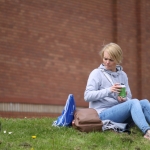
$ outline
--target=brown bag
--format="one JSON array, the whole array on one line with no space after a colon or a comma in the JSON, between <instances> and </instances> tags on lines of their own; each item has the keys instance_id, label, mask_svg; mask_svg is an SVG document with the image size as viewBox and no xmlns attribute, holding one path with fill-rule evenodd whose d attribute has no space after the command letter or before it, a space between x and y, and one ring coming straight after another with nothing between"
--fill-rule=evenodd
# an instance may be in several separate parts
<instances>
[{"instance_id":1,"label":"brown bag","mask_svg":"<svg viewBox=\"0 0 150 150\"><path fill-rule=\"evenodd\" d=\"M102 128L103 124L98 115L98 114L95 109L89 108L83 108L85 109L80 109L75 111L74 116L74 121L73 119L72 124L73 128L74 128L82 132L87 132L98 131L102 131Z\"/></svg>"}]
</instances>

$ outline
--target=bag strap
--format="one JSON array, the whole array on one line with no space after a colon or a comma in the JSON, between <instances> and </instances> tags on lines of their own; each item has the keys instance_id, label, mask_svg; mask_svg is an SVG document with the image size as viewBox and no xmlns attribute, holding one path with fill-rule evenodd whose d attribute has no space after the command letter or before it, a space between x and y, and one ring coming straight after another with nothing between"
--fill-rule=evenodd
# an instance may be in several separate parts
<instances>
[{"instance_id":1,"label":"bag strap","mask_svg":"<svg viewBox=\"0 0 150 150\"><path fill-rule=\"evenodd\" d=\"M105 70L100 69L105 76L112 85L114 85L113 81L112 80L109 75L105 72L103 71Z\"/></svg>"}]
</instances>

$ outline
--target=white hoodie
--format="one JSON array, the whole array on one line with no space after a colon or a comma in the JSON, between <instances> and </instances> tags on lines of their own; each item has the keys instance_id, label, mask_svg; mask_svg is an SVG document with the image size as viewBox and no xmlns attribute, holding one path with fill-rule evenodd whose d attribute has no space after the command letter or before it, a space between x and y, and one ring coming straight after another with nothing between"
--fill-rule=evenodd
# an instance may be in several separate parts
<instances>
[{"instance_id":1,"label":"white hoodie","mask_svg":"<svg viewBox=\"0 0 150 150\"><path fill-rule=\"evenodd\" d=\"M128 78L126 74L123 70L121 66L117 65L116 68L117 72L113 72L109 70L106 70L104 65L102 63L98 68L93 70L90 74L88 79L86 89L84 93L84 97L85 101L89 102L89 108L94 108L98 113L99 114L104 110L120 103L117 98L118 96L118 94L113 92L112 93L110 89L112 86L112 84L104 74L103 71L110 77L114 84L117 83L123 84L126 86L127 96L127 100L131 99L132 97L130 89L128 82Z\"/></svg>"}]
</instances>

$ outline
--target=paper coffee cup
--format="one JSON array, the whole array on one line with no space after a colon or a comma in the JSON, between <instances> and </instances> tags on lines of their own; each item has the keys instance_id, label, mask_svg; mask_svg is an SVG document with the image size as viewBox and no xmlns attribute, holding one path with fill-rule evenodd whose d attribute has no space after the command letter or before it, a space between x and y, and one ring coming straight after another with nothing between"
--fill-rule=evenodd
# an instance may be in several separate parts
<instances>
[{"instance_id":1,"label":"paper coffee cup","mask_svg":"<svg viewBox=\"0 0 150 150\"><path fill-rule=\"evenodd\" d=\"M125 98L126 96L126 86L124 85L119 85L122 87L120 92L119 95L120 97Z\"/></svg>"}]
</instances>

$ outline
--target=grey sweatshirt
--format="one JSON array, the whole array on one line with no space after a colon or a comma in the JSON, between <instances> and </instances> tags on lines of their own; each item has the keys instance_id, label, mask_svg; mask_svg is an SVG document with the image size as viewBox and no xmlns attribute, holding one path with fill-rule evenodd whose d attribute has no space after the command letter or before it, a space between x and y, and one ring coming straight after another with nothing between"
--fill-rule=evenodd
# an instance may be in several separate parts
<instances>
[{"instance_id":1,"label":"grey sweatshirt","mask_svg":"<svg viewBox=\"0 0 150 150\"><path fill-rule=\"evenodd\" d=\"M127 100L131 99L132 97L130 89L128 82L128 78L126 74L120 65L117 65L116 68L117 72L113 72L109 70L106 70L104 65L102 63L98 68L93 70L90 74L88 79L86 89L84 93L84 97L85 101L89 102L89 108L94 108L98 113L99 114L104 110L120 103L117 98L118 96L118 94L111 91L112 84L104 74L103 71L106 72L113 82L114 84L117 83L123 84L126 86L127 96Z\"/></svg>"}]
</instances>

